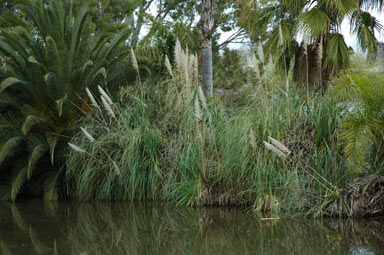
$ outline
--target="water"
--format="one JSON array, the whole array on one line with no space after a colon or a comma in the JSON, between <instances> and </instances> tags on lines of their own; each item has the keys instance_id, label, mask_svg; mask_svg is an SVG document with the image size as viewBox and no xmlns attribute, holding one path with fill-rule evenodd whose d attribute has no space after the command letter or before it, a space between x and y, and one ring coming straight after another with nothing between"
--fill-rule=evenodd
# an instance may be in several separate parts
<instances>
[{"instance_id":1,"label":"water","mask_svg":"<svg viewBox=\"0 0 384 255\"><path fill-rule=\"evenodd\" d=\"M353 255L362 254L369 255L384 254L384 219L368 220L347 220L325 219L321 220L299 219L262 220L242 210L230 209L205 209L175 208L170 205L117 203L82 204L30 201L13 204L0 202L0 254L18 254L22 255L33 254L151 254L237 254L261 254L265 255L298 254L349 254Z\"/></svg>"}]
</instances>

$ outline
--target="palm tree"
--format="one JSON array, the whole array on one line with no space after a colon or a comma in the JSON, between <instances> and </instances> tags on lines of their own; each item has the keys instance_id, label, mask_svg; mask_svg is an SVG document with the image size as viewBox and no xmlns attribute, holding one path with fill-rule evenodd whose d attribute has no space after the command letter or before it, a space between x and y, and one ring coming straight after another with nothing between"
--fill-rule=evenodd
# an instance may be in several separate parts
<instances>
[{"instance_id":1,"label":"palm tree","mask_svg":"<svg viewBox=\"0 0 384 255\"><path fill-rule=\"evenodd\" d=\"M85 90L87 86L91 91L98 85L112 89L111 84L119 85L118 80L122 78L122 60L127 58L128 51L122 46L129 33L128 28L116 34L108 33L97 33L93 31L91 22L88 16L91 10L85 6L74 13L72 6L64 4L62 0L52 0L48 5L42 0L23 1L19 7L28 19L11 18L6 21L14 25L9 29L0 29L0 57L3 62L3 70L0 70L0 147L0 186L6 187L3 198L15 200L20 192L26 191L44 195L45 199L55 199L57 195L57 182L62 180L60 172L64 162L62 158L67 139L71 136L71 129L79 118L87 114L89 108Z\"/></svg>"},{"instance_id":2,"label":"palm tree","mask_svg":"<svg viewBox=\"0 0 384 255\"><path fill-rule=\"evenodd\" d=\"M377 42L374 31L380 31L382 26L375 17L370 14L371 10L382 10L383 5L382 1L354 0L279 0L274 2L269 1L261 6L255 3L256 8L250 11L246 17L242 19L243 26L247 26L251 33L251 37L257 40L264 40L266 50L285 71L289 71L291 59L295 58L293 79L298 83L318 84L328 80L331 76L336 74L348 64L350 52L341 33L341 24L344 19L349 19L351 26L351 31L356 34L361 48L371 54L375 54ZM255 22L247 23L244 20L250 18L250 14L257 17ZM257 36L263 33L262 29L266 30L267 37L261 38ZM296 38L302 38L301 46Z\"/></svg>"}]
</instances>

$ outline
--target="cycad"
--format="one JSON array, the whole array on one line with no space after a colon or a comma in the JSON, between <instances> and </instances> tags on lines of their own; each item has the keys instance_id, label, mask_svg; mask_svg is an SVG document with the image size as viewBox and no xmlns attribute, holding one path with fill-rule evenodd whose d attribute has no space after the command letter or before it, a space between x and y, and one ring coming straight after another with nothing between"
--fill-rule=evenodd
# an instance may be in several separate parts
<instances>
[{"instance_id":1,"label":"cycad","mask_svg":"<svg viewBox=\"0 0 384 255\"><path fill-rule=\"evenodd\" d=\"M0 185L9 185L8 193L2 198L15 200L23 187L30 191L37 188L36 192L44 191L45 199L53 199L57 197L55 187L62 161L59 156L74 123L89 111L89 100L86 96L85 91L86 86L92 91L97 85L106 86L112 84L118 85L118 81L122 76L121 61L127 57L127 51L122 45L129 32L126 28L117 34L105 33L97 33L91 29L89 16L90 10L86 5L73 14L71 6L67 6L60 0L54 0L47 6L42 0L24 1L19 8L24 11L28 21L17 19L12 20L13 28L6 30L0 28L0 51L7 66L0 75L0 110L2 114L0 118L0 180Z\"/></svg>"}]
</instances>

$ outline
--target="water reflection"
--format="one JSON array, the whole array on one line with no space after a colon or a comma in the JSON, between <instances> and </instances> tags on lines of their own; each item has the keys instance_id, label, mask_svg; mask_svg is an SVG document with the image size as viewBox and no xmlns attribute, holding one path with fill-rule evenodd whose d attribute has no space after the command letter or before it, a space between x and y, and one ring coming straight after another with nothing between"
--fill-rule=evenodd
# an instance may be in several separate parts
<instances>
[{"instance_id":1,"label":"water reflection","mask_svg":"<svg viewBox=\"0 0 384 255\"><path fill-rule=\"evenodd\" d=\"M14 203L0 203L0 240L1 254L147 254L290 254L384 254L384 220L337 220L333 219L319 220L271 220L263 221L240 210L232 209L207 209L175 208L168 205L119 203L113 204L77 204L34 201Z\"/></svg>"}]
</instances>

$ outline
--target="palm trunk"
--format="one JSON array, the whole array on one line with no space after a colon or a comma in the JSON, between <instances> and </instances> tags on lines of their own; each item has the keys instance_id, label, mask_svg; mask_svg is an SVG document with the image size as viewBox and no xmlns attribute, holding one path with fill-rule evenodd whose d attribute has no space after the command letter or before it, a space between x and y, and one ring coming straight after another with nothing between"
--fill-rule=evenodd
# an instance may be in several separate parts
<instances>
[{"instance_id":1,"label":"palm trunk","mask_svg":"<svg viewBox=\"0 0 384 255\"><path fill-rule=\"evenodd\" d=\"M214 14L213 5L213 0L202 0L202 10L201 14L202 28L202 85L204 93L207 97L211 97L213 92L212 79L212 30L214 25L214 21L213 12Z\"/></svg>"}]
</instances>

